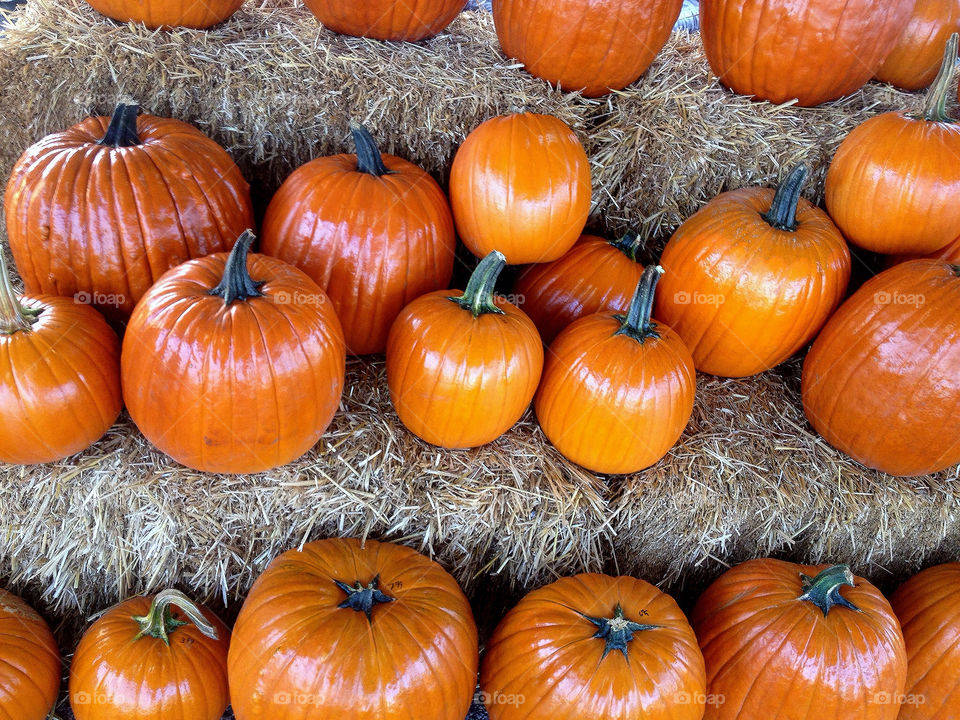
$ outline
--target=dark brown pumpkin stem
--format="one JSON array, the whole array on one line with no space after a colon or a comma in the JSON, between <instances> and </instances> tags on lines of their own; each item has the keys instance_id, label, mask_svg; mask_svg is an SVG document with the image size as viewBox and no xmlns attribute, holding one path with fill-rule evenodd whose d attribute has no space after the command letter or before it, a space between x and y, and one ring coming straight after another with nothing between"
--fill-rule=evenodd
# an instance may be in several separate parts
<instances>
[{"instance_id":1,"label":"dark brown pumpkin stem","mask_svg":"<svg viewBox=\"0 0 960 720\"><path fill-rule=\"evenodd\" d=\"M628 647L635 633L657 629L662 626L636 623L625 618L621 605L618 602L612 618L598 618L582 615L599 629L592 637L604 640L606 644L603 653L603 659L612 651L618 651L622 653L625 659L629 662Z\"/></svg>"},{"instance_id":2,"label":"dark brown pumpkin stem","mask_svg":"<svg viewBox=\"0 0 960 720\"><path fill-rule=\"evenodd\" d=\"M265 282L254 282L250 276L247 267L247 260L249 252L256 236L248 228L237 240L226 262L223 276L219 284L214 288L210 290L210 294L221 297L228 306L238 300L242 301L255 297L263 297L260 289Z\"/></svg>"},{"instance_id":3,"label":"dark brown pumpkin stem","mask_svg":"<svg viewBox=\"0 0 960 720\"><path fill-rule=\"evenodd\" d=\"M347 594L347 598L336 607L340 608L348 608L358 612L363 612L369 621L371 620L372 610L376 605L392 602L396 599L379 590L380 579L378 574L369 585L365 586L358 580L353 587L337 580L333 580L337 587Z\"/></svg>"},{"instance_id":4,"label":"dark brown pumpkin stem","mask_svg":"<svg viewBox=\"0 0 960 720\"><path fill-rule=\"evenodd\" d=\"M659 265L652 265L645 268L626 316L618 315L613 316L622 324L616 334L629 336L641 343L650 338L661 338L652 319L652 311L655 298L656 287L664 271Z\"/></svg>"},{"instance_id":5,"label":"dark brown pumpkin stem","mask_svg":"<svg viewBox=\"0 0 960 720\"><path fill-rule=\"evenodd\" d=\"M857 607L840 594L840 589L844 586L855 587L854 578L849 566L842 564L829 567L821 572L814 578L801 574L803 593L798 599L811 602L827 616L832 608L837 606L859 611Z\"/></svg>"},{"instance_id":6,"label":"dark brown pumpkin stem","mask_svg":"<svg viewBox=\"0 0 960 720\"><path fill-rule=\"evenodd\" d=\"M110 123L104 136L99 140L98 144L111 147L127 147L136 146L140 144L137 128L137 120L140 110L139 105L118 104L115 109Z\"/></svg>"},{"instance_id":7,"label":"dark brown pumpkin stem","mask_svg":"<svg viewBox=\"0 0 960 720\"><path fill-rule=\"evenodd\" d=\"M494 291L496 283L506 264L505 256L498 251L491 251L477 266L470 278L464 294L460 297L450 297L449 299L472 313L475 318L483 314L505 314L494 302Z\"/></svg>"},{"instance_id":8,"label":"dark brown pumpkin stem","mask_svg":"<svg viewBox=\"0 0 960 720\"><path fill-rule=\"evenodd\" d=\"M637 232L630 230L621 239L614 241L610 241L610 244L622 252L633 261L636 262L640 250L644 244Z\"/></svg>"},{"instance_id":9,"label":"dark brown pumpkin stem","mask_svg":"<svg viewBox=\"0 0 960 720\"><path fill-rule=\"evenodd\" d=\"M809 169L802 163L794 167L778 187L770 209L762 218L775 229L791 232L795 232L798 227L796 218L800 199L804 185L809 175Z\"/></svg>"},{"instance_id":10,"label":"dark brown pumpkin stem","mask_svg":"<svg viewBox=\"0 0 960 720\"><path fill-rule=\"evenodd\" d=\"M942 66L927 95L925 104L924 117L928 121L944 123L951 123L955 121L946 113L947 98L956 72L956 65L958 57L958 33L953 33L947 42Z\"/></svg>"},{"instance_id":11,"label":"dark brown pumpkin stem","mask_svg":"<svg viewBox=\"0 0 960 720\"><path fill-rule=\"evenodd\" d=\"M169 646L169 636L179 628L190 623L173 618L170 606L175 604L203 634L212 639L218 639L217 629L207 620L198 606L179 590L167 589L159 593L154 597L147 615L143 616L133 616L133 620L139 625L140 631L134 639L138 640L143 637L149 637L162 640L165 644Z\"/></svg>"},{"instance_id":12,"label":"dark brown pumpkin stem","mask_svg":"<svg viewBox=\"0 0 960 720\"><path fill-rule=\"evenodd\" d=\"M3 251L0 248L0 334L9 335L19 332L29 332L41 313L41 309L26 308L21 305L14 291Z\"/></svg>"},{"instance_id":13,"label":"dark brown pumpkin stem","mask_svg":"<svg viewBox=\"0 0 960 720\"><path fill-rule=\"evenodd\" d=\"M357 171L380 177L390 172L383 162L382 155L369 131L362 125L356 122L350 122L350 128L355 144L358 161L357 166Z\"/></svg>"}]
</instances>

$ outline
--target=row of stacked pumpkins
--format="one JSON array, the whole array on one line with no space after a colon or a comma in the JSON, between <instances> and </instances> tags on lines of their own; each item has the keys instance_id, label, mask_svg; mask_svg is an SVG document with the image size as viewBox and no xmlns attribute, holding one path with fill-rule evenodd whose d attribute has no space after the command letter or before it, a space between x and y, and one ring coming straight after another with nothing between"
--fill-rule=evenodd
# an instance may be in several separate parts
<instances>
[{"instance_id":1,"label":"row of stacked pumpkins","mask_svg":"<svg viewBox=\"0 0 960 720\"><path fill-rule=\"evenodd\" d=\"M555 117L524 113L489 119L467 137L452 163L449 199L425 171L398 157L381 154L365 128L353 126L357 154L318 158L295 170L274 196L263 219L261 253L250 255L253 219L248 186L225 151L185 122L141 115L137 106L119 105L111 118L93 117L28 149L14 168L5 196L10 247L30 296L17 299L5 271L1 283L0 460L18 463L49 462L93 444L116 420L123 402L147 440L185 466L211 472L257 472L292 462L316 444L340 404L347 354L385 353L390 398L402 422L418 437L444 448L474 447L493 441L518 421L532 401L546 437L569 459L597 473L630 473L653 465L677 442L693 413L696 370L727 377L749 376L775 367L815 340L803 368L803 404L810 423L832 444L867 466L903 476L936 472L960 462L960 322L955 311L960 297L960 128L945 112L957 56L955 33L922 116L888 113L867 120L850 134L834 157L826 179L826 213L801 197L807 169L793 169L776 191L751 187L721 194L685 222L667 244L657 267L637 264L638 242L582 236L591 203L589 159L574 133ZM847 242L903 260L870 280L844 303L852 267ZM480 261L464 291L449 290L457 234ZM514 288L523 310L494 291L505 263L530 265ZM90 301L127 325L122 347L103 318L83 301Z\"/></svg>"},{"instance_id":2,"label":"row of stacked pumpkins","mask_svg":"<svg viewBox=\"0 0 960 720\"><path fill-rule=\"evenodd\" d=\"M702 594L688 621L673 598L641 579L590 574L563 578L528 594L505 616L487 641L482 663L478 663L478 635L470 605L454 579L442 567L411 549L386 542L329 539L312 542L278 556L255 582L231 631L209 610L175 590L130 599L105 611L84 634L69 665L69 702L77 720L218 720L230 702L237 720L406 720L428 716L434 720L463 720L474 697L479 666L479 697L493 720L925 720L956 720L960 707L960 563L931 567L905 582L889 601L872 585L845 566L806 566L773 559L751 560L726 571ZM62 672L57 645L42 618L16 597L0 590L0 718L42 720L56 701Z\"/></svg>"}]
</instances>

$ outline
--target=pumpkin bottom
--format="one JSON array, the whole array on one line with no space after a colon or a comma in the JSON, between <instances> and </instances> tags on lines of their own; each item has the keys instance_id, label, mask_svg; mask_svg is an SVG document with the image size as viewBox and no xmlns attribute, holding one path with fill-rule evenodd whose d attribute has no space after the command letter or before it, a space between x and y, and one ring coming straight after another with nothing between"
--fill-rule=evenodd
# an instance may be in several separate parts
<instances>
[{"instance_id":1,"label":"pumpkin bottom","mask_svg":"<svg viewBox=\"0 0 960 720\"><path fill-rule=\"evenodd\" d=\"M227 2L197 3L187 2L161 3L159 10L151 6L151 0L132 2L125 0L87 0L88 4L102 14L116 21L125 23L130 22L141 23L151 30L161 29L168 30L177 28L206 29L218 24L232 16L242 4L242 0L227 0Z\"/></svg>"}]
</instances>

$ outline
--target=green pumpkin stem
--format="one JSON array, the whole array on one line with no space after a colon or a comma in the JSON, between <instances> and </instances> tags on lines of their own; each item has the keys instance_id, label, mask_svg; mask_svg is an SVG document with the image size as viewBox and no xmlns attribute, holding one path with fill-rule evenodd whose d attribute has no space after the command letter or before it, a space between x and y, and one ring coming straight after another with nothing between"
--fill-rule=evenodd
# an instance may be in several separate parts
<instances>
[{"instance_id":1,"label":"green pumpkin stem","mask_svg":"<svg viewBox=\"0 0 960 720\"><path fill-rule=\"evenodd\" d=\"M642 343L649 338L661 338L652 319L652 311L655 298L656 287L664 271L659 265L652 265L645 268L640 280L626 316L620 315L613 316L622 324L616 335L626 335Z\"/></svg>"},{"instance_id":2,"label":"green pumpkin stem","mask_svg":"<svg viewBox=\"0 0 960 720\"><path fill-rule=\"evenodd\" d=\"M958 57L958 33L953 33L947 42L942 66L927 95L923 117L930 122L951 123L955 121L948 115L946 109L947 99L956 70L956 65Z\"/></svg>"},{"instance_id":3,"label":"green pumpkin stem","mask_svg":"<svg viewBox=\"0 0 960 720\"><path fill-rule=\"evenodd\" d=\"M763 219L774 228L789 232L795 232L798 227L796 218L800 199L803 187L809 175L809 169L802 163L794 167L778 187L770 209L766 214L762 215Z\"/></svg>"},{"instance_id":4,"label":"green pumpkin stem","mask_svg":"<svg viewBox=\"0 0 960 720\"><path fill-rule=\"evenodd\" d=\"M346 599L336 607L343 609L348 608L358 612L363 612L370 622L373 607L379 604L392 602L396 599L379 590L380 575L373 578L369 585L365 586L358 580L353 587L335 579L334 583L347 595Z\"/></svg>"},{"instance_id":5,"label":"green pumpkin stem","mask_svg":"<svg viewBox=\"0 0 960 720\"><path fill-rule=\"evenodd\" d=\"M186 621L178 620L173 617L170 605L176 605L186 616L190 623L194 624L204 635L212 639L218 639L217 629L207 620L198 606L180 591L169 589L159 592L154 598L146 616L133 616L133 620L139 625L140 631L134 640L144 637L149 637L162 640L164 644L169 645L169 637L180 627L190 624Z\"/></svg>"},{"instance_id":6,"label":"green pumpkin stem","mask_svg":"<svg viewBox=\"0 0 960 720\"><path fill-rule=\"evenodd\" d=\"M599 629L592 637L604 640L606 644L603 653L603 659L612 651L618 651L622 653L625 659L629 662L628 647L635 633L657 629L662 626L636 623L625 618L621 605L618 602L612 618L598 618L582 615Z\"/></svg>"},{"instance_id":7,"label":"green pumpkin stem","mask_svg":"<svg viewBox=\"0 0 960 720\"><path fill-rule=\"evenodd\" d=\"M369 131L362 124L355 122L351 122L350 127L356 148L357 166L357 171L380 177L390 172L383 162L382 155Z\"/></svg>"},{"instance_id":8,"label":"green pumpkin stem","mask_svg":"<svg viewBox=\"0 0 960 720\"><path fill-rule=\"evenodd\" d=\"M255 237L252 231L248 229L237 240L226 262L223 276L219 284L209 291L210 295L218 296L224 299L227 306L238 300L243 301L255 297L262 297L260 290L264 283L253 281L247 269L247 260L249 252Z\"/></svg>"},{"instance_id":9,"label":"green pumpkin stem","mask_svg":"<svg viewBox=\"0 0 960 720\"><path fill-rule=\"evenodd\" d=\"M475 318L483 314L505 314L494 302L494 290L497 281L506 264L505 256L498 251L491 251L477 266L470 278L464 294L460 297L450 297L449 299L472 313Z\"/></svg>"},{"instance_id":10,"label":"green pumpkin stem","mask_svg":"<svg viewBox=\"0 0 960 720\"><path fill-rule=\"evenodd\" d=\"M832 608L837 606L859 611L857 607L840 594L840 589L845 586L855 587L854 578L849 566L842 564L829 567L813 578L801 574L803 593L798 600L811 602L827 616Z\"/></svg>"},{"instance_id":11,"label":"green pumpkin stem","mask_svg":"<svg viewBox=\"0 0 960 720\"><path fill-rule=\"evenodd\" d=\"M630 230L621 239L614 241L610 241L610 245L616 248L622 252L633 261L636 262L640 250L644 244L637 232Z\"/></svg>"},{"instance_id":12,"label":"green pumpkin stem","mask_svg":"<svg viewBox=\"0 0 960 720\"><path fill-rule=\"evenodd\" d=\"M22 331L29 332L43 310L23 307L20 303L13 288L4 254L0 248L0 334L9 335Z\"/></svg>"},{"instance_id":13,"label":"green pumpkin stem","mask_svg":"<svg viewBox=\"0 0 960 720\"><path fill-rule=\"evenodd\" d=\"M120 104L116 105L111 121L105 134L97 144L116 148L136 146L140 144L137 128L137 120L140 110L139 106L135 104Z\"/></svg>"}]
</instances>

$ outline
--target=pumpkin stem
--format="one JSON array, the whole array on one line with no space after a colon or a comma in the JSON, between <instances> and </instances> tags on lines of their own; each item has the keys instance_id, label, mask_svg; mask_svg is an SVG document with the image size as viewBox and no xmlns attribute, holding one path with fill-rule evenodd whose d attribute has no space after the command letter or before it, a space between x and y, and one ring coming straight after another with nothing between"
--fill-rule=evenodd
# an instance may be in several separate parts
<instances>
[{"instance_id":1,"label":"pumpkin stem","mask_svg":"<svg viewBox=\"0 0 960 720\"><path fill-rule=\"evenodd\" d=\"M250 276L247 267L247 259L252 244L256 237L249 228L243 232L236 242L226 262L223 276L219 284L209 291L210 295L218 296L223 298L227 307L236 300L243 301L253 297L263 297L259 289L263 286L264 282L254 282Z\"/></svg>"},{"instance_id":2,"label":"pumpkin stem","mask_svg":"<svg viewBox=\"0 0 960 720\"><path fill-rule=\"evenodd\" d=\"M22 307L13 289L5 257L1 248L0 250L0 334L10 335L20 331L29 332L43 310Z\"/></svg>"},{"instance_id":3,"label":"pumpkin stem","mask_svg":"<svg viewBox=\"0 0 960 720\"><path fill-rule=\"evenodd\" d=\"M808 168L802 163L794 167L778 187L770 209L766 214L762 215L763 219L774 228L789 232L795 232L798 228L796 217L802 190L809 174Z\"/></svg>"},{"instance_id":4,"label":"pumpkin stem","mask_svg":"<svg viewBox=\"0 0 960 720\"><path fill-rule=\"evenodd\" d=\"M506 264L506 257L498 251L492 251L479 263L469 279L465 292L461 297L450 297L449 299L472 313L475 318L483 314L505 314L494 302L494 290L497 281Z\"/></svg>"},{"instance_id":5,"label":"pumpkin stem","mask_svg":"<svg viewBox=\"0 0 960 720\"><path fill-rule=\"evenodd\" d=\"M633 261L637 261L638 254L644 243L639 237L638 233L631 230L626 233L621 239L614 241L610 241L610 244L622 252Z\"/></svg>"},{"instance_id":6,"label":"pumpkin stem","mask_svg":"<svg viewBox=\"0 0 960 720\"><path fill-rule=\"evenodd\" d=\"M844 586L855 587L854 577L848 565L842 564L829 567L821 572L814 579L801 573L802 586L804 591L799 600L811 602L822 611L825 617L833 607L840 606L856 611L860 610L840 594L840 589Z\"/></svg>"},{"instance_id":7,"label":"pumpkin stem","mask_svg":"<svg viewBox=\"0 0 960 720\"><path fill-rule=\"evenodd\" d=\"M172 589L167 589L159 593L154 597L147 615L143 616L133 616L133 620L139 624L140 631L134 640L138 640L143 637L150 637L162 640L164 644L169 645L169 637L177 628L189 624L187 621L178 620L173 617L170 606L175 605L180 608L190 621L206 636L212 639L218 639L217 629L206 619L199 607L182 592Z\"/></svg>"},{"instance_id":8,"label":"pumpkin stem","mask_svg":"<svg viewBox=\"0 0 960 720\"><path fill-rule=\"evenodd\" d=\"M358 171L379 177L390 173L383 161L382 156L372 136L364 126L357 122L351 121L350 128L355 143L358 162L357 167Z\"/></svg>"},{"instance_id":9,"label":"pumpkin stem","mask_svg":"<svg viewBox=\"0 0 960 720\"><path fill-rule=\"evenodd\" d=\"M955 122L947 113L946 108L947 98L956 70L956 65L958 57L958 34L954 32L948 40L945 50L943 64L927 95L924 113L924 117L927 121L946 123Z\"/></svg>"},{"instance_id":10,"label":"pumpkin stem","mask_svg":"<svg viewBox=\"0 0 960 720\"><path fill-rule=\"evenodd\" d=\"M139 106L135 104L129 105L120 103L116 106L111 121L105 134L97 144L112 147L128 147L140 145L140 141L137 130L137 120L140 110Z\"/></svg>"},{"instance_id":11,"label":"pumpkin stem","mask_svg":"<svg viewBox=\"0 0 960 720\"><path fill-rule=\"evenodd\" d=\"M379 589L380 578L378 574L367 587L363 586L358 579L353 587L337 580L333 580L337 587L347 594L347 599L339 604L337 608L348 608L358 612L363 612L370 622L373 607L379 604L392 602L396 599L387 595Z\"/></svg>"},{"instance_id":12,"label":"pumpkin stem","mask_svg":"<svg viewBox=\"0 0 960 720\"><path fill-rule=\"evenodd\" d=\"M629 662L628 645L636 632L646 631L660 628L662 626L636 623L625 618L621 605L618 602L612 618L596 618L585 615L582 616L599 629L592 637L605 640L606 644L604 650L603 659L612 651L618 651L622 653L625 659Z\"/></svg>"},{"instance_id":13,"label":"pumpkin stem","mask_svg":"<svg viewBox=\"0 0 960 720\"><path fill-rule=\"evenodd\" d=\"M652 321L652 310L654 302L656 288L661 276L665 272L660 265L651 265L644 270L626 316L618 315L613 316L622 324L616 334L629 336L641 343L650 338L661 338L656 329L656 325Z\"/></svg>"}]
</instances>

